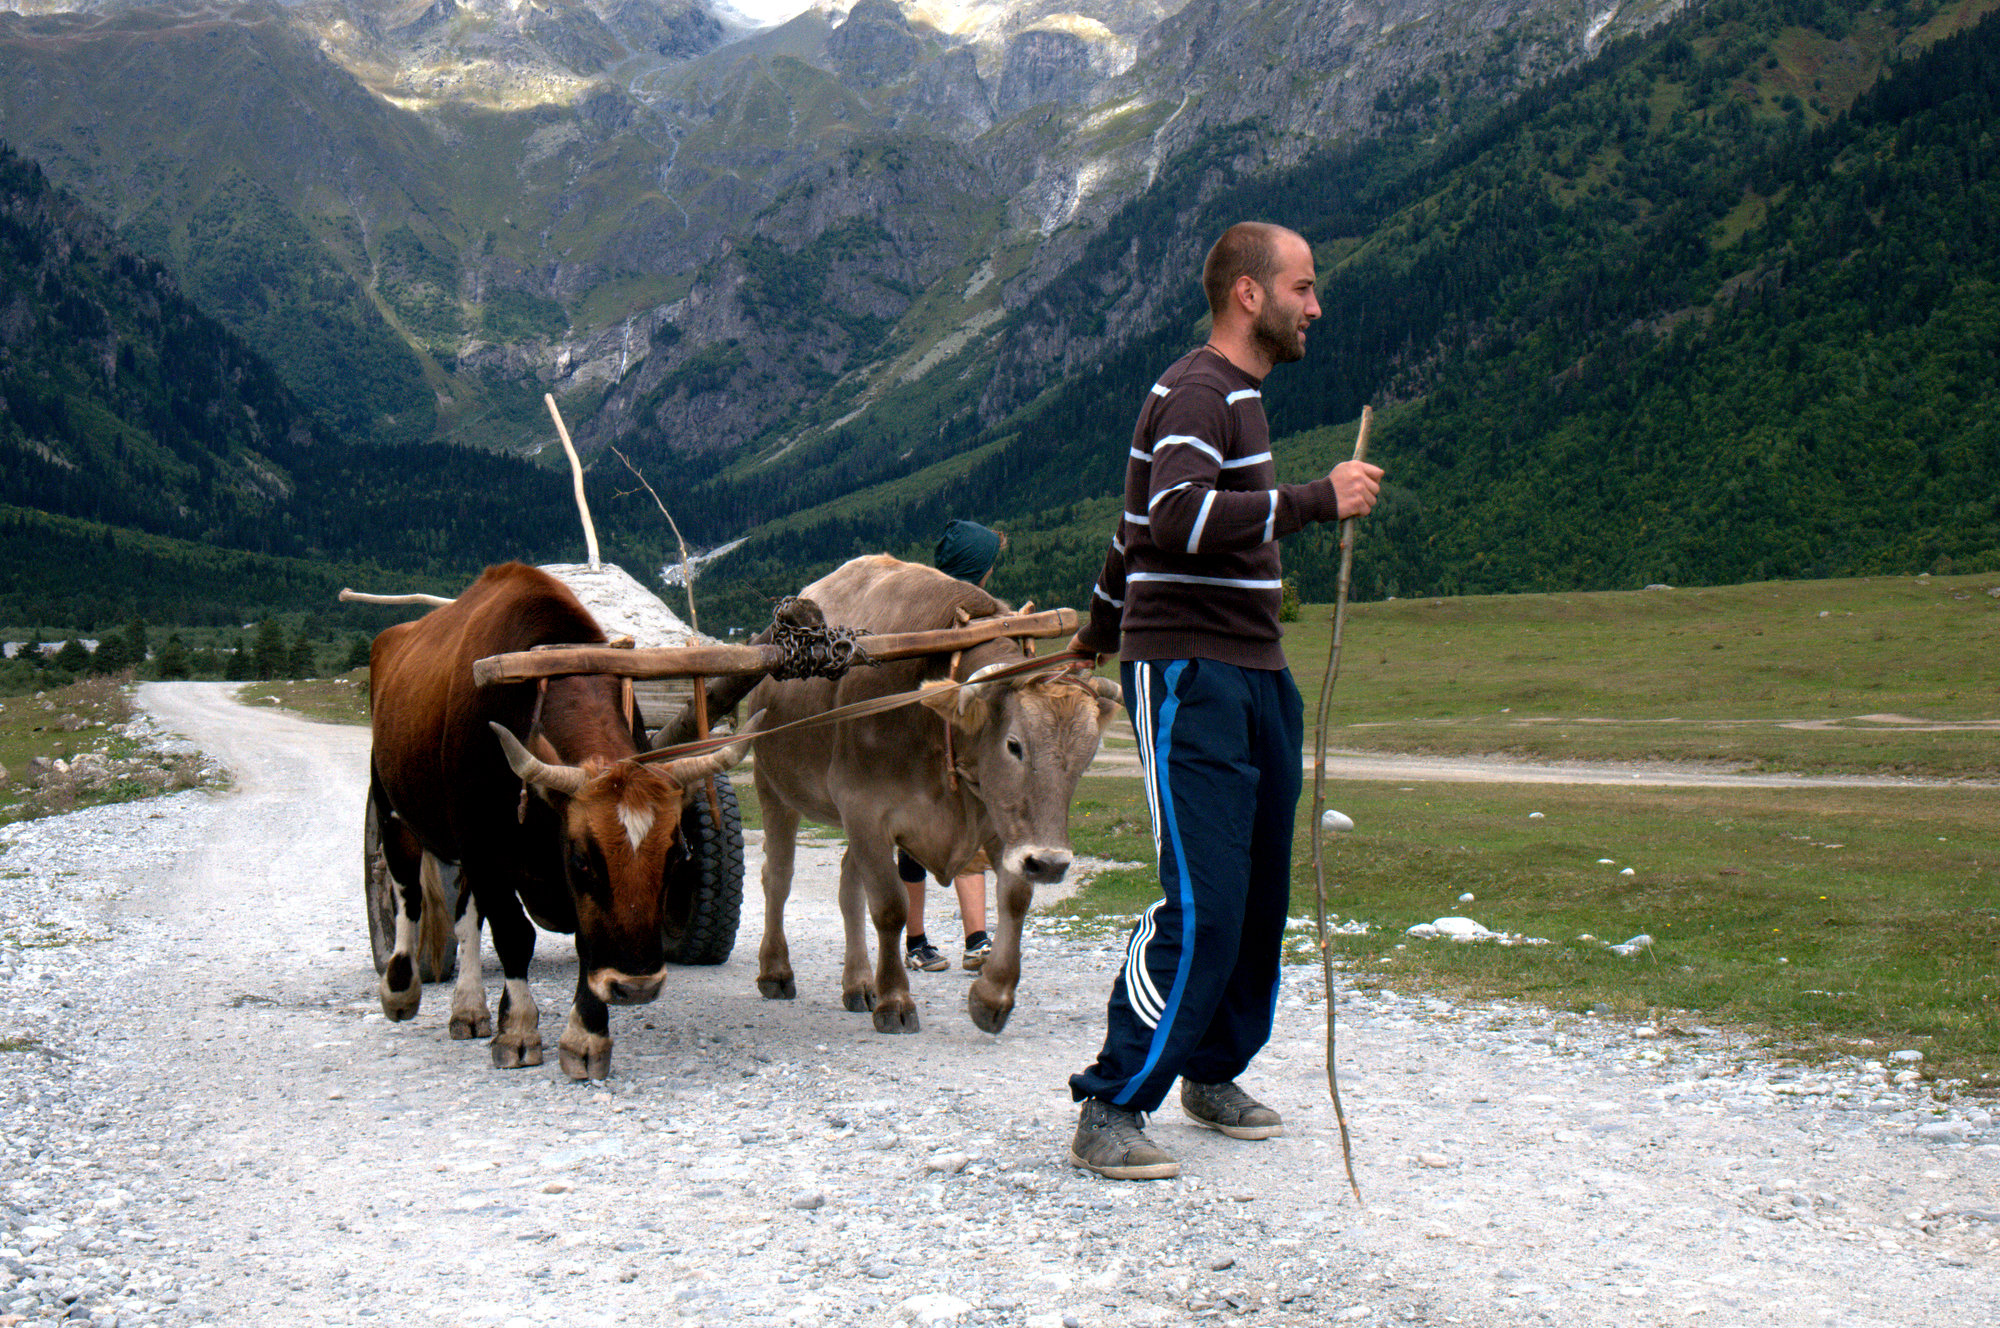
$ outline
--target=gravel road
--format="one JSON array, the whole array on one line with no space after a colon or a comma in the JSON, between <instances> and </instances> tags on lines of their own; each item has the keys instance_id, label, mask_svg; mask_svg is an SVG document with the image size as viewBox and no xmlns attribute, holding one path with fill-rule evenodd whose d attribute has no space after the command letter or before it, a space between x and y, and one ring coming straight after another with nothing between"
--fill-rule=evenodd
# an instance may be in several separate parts
<instances>
[{"instance_id":1,"label":"gravel road","mask_svg":"<svg viewBox=\"0 0 2000 1328\"><path fill-rule=\"evenodd\" d=\"M1289 1117L1286 1138L1247 1144L1192 1129L1170 1108L1152 1130L1186 1165L1181 1181L1120 1185L1062 1165L1072 1119L1063 1078L1094 1050L1117 941L1053 918L1034 928L1019 1011L1002 1037L980 1035L963 1014L966 973L915 975L925 1032L891 1039L839 1008L832 850L812 850L789 914L801 998L767 1003L754 990L754 922L728 965L676 971L658 1004L614 1012L614 1077L579 1087L553 1067L496 1072L481 1045L447 1040L445 991L432 987L415 1022L391 1026L378 1013L358 885L366 733L233 705L222 685L147 686L141 704L230 767L236 785L0 829L0 1322L113 1324L740 1325L1620 1324L1949 1325L2000 1321L2000 1131L1975 1102L1893 1082L1895 1060L1806 1068L1768 1063L1717 1034L1392 995L1342 997L1341 1070L1366 1208L1347 1195L1323 1079L1317 974L1301 970L1281 998L1276 1038L1247 1081ZM548 1021L559 1026L575 956L563 937L544 937L534 976Z\"/></svg>"}]
</instances>

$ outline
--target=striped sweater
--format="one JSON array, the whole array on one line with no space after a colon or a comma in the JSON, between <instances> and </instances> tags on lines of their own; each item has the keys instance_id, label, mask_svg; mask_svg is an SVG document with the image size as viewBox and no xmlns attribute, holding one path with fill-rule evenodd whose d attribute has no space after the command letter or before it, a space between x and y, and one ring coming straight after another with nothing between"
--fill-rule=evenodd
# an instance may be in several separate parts
<instances>
[{"instance_id":1,"label":"striped sweater","mask_svg":"<svg viewBox=\"0 0 2000 1328\"><path fill-rule=\"evenodd\" d=\"M1312 522L1337 520L1337 500L1329 478L1298 485L1277 483L1259 381L1204 346L1179 359L1152 387L1137 421L1127 467L1124 512L1092 595L1090 619L1078 637L1087 648L1133 660L1206 658L1261 670L1286 667L1280 639L1281 571L1277 540Z\"/></svg>"}]
</instances>

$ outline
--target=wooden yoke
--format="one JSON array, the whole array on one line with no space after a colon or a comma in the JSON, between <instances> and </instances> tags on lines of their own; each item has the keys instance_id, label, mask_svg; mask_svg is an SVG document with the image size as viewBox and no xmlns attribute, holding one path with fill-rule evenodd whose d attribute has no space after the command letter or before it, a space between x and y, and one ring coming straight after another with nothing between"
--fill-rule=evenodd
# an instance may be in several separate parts
<instances>
[{"instance_id":1,"label":"wooden yoke","mask_svg":"<svg viewBox=\"0 0 2000 1328\"><path fill-rule=\"evenodd\" d=\"M763 674L784 662L784 653L777 645L714 645L625 649L602 646L551 646L483 658L473 665L473 679L481 687L572 674L604 674L641 679ZM1072 636L1080 623L1078 612L1065 608L1036 613L1000 615L941 630L863 636L857 642L873 663L964 650L1001 637L1055 638Z\"/></svg>"}]
</instances>

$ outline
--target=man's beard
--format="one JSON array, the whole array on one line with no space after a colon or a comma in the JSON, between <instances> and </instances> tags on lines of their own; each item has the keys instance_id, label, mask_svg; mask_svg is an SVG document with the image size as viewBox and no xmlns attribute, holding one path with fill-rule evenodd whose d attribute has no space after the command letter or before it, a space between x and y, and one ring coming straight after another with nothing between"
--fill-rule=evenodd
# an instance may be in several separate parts
<instances>
[{"instance_id":1,"label":"man's beard","mask_svg":"<svg viewBox=\"0 0 2000 1328\"><path fill-rule=\"evenodd\" d=\"M1293 311L1281 317L1275 300L1268 300L1251 329L1251 341L1273 364L1297 361L1303 357L1303 347L1297 324L1297 312Z\"/></svg>"}]
</instances>

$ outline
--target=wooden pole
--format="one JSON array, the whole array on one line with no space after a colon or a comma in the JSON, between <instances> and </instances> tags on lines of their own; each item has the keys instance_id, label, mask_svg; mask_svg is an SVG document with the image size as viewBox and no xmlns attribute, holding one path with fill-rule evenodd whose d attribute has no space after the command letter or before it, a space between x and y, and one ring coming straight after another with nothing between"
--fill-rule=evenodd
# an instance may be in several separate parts
<instances>
[{"instance_id":1,"label":"wooden pole","mask_svg":"<svg viewBox=\"0 0 2000 1328\"><path fill-rule=\"evenodd\" d=\"M1313 864L1317 890L1317 926L1326 1004L1326 1071L1330 1096L1335 1109L1347 1177L1358 1203L1362 1201L1353 1167L1350 1138L1337 1083L1336 1058L1336 994L1326 924L1326 896L1323 839L1326 731L1332 693L1336 682L1351 577L1354 537L1358 518L1350 517L1341 522L1340 546L1341 556L1329 654L1317 711L1315 750L1314 798L1311 827ZM1365 462L1372 420L1372 408L1363 406L1353 460Z\"/></svg>"},{"instance_id":2,"label":"wooden pole","mask_svg":"<svg viewBox=\"0 0 2000 1328\"><path fill-rule=\"evenodd\" d=\"M589 566L594 571L601 566L598 540L585 495L583 469L552 394L545 394L544 400L548 410L555 423L561 443L567 456L572 475L574 495L584 530Z\"/></svg>"},{"instance_id":3,"label":"wooden pole","mask_svg":"<svg viewBox=\"0 0 2000 1328\"><path fill-rule=\"evenodd\" d=\"M386 595L375 594L344 588L338 594L339 601L384 605L400 605L419 604L435 607L440 607L454 603L452 599L421 593Z\"/></svg>"},{"instance_id":4,"label":"wooden pole","mask_svg":"<svg viewBox=\"0 0 2000 1328\"><path fill-rule=\"evenodd\" d=\"M474 683L484 686L573 674L607 674L637 678L739 675L767 672L783 661L783 651L776 645L718 645L617 649L607 646L565 646L491 656L474 663ZM1008 615L976 620L964 626L931 631L860 637L859 644L873 660L883 662L967 649L1002 637L1023 636L1045 638L1073 635L1080 621L1075 610L1065 608L1028 615Z\"/></svg>"}]
</instances>

